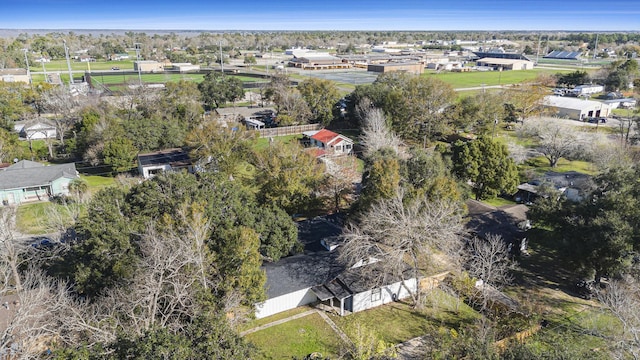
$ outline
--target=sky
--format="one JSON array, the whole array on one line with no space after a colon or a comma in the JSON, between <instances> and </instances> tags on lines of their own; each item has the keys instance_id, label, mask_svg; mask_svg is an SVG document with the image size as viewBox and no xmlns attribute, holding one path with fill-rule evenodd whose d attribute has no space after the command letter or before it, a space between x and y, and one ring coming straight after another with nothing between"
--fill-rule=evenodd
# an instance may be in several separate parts
<instances>
[{"instance_id":1,"label":"sky","mask_svg":"<svg viewBox=\"0 0 640 360\"><path fill-rule=\"evenodd\" d=\"M610 1L594 0L422 0L315 0L298 1L214 0L205 1L189 0L84 0L0 0L0 29L101 29L124 30L392 30L396 31L407 30L441 31L446 30L548 30L585 31L640 31L640 0L614 0Z\"/></svg>"}]
</instances>

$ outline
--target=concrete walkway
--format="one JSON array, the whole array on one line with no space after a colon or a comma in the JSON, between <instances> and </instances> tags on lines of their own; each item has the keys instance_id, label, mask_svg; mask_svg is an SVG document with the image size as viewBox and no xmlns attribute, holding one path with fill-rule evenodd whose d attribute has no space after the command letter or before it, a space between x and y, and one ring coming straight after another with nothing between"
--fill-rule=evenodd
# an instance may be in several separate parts
<instances>
[{"instance_id":1,"label":"concrete walkway","mask_svg":"<svg viewBox=\"0 0 640 360\"><path fill-rule=\"evenodd\" d=\"M239 336L244 336L255 332L288 322L289 321L301 318L312 314L318 310L310 310L294 315L290 316L286 318L269 323L241 332Z\"/></svg>"},{"instance_id":2,"label":"concrete walkway","mask_svg":"<svg viewBox=\"0 0 640 360\"><path fill-rule=\"evenodd\" d=\"M351 340L347 336L328 316L324 311L316 309L312 309L301 313L290 316L286 318L282 319L269 323L241 332L239 336L243 336L278 325L316 313L334 330L346 344L352 344Z\"/></svg>"}]
</instances>

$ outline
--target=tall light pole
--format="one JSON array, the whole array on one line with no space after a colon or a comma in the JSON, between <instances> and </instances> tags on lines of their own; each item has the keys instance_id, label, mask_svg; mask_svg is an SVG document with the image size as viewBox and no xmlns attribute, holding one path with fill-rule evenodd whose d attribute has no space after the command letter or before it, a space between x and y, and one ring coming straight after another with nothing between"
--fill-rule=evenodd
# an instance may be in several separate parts
<instances>
[{"instance_id":1,"label":"tall light pole","mask_svg":"<svg viewBox=\"0 0 640 360\"><path fill-rule=\"evenodd\" d=\"M138 72L139 82L139 86L142 87L141 71L140 56L141 44L139 43L134 43L135 48L136 52L136 56Z\"/></svg>"},{"instance_id":2,"label":"tall light pole","mask_svg":"<svg viewBox=\"0 0 640 360\"><path fill-rule=\"evenodd\" d=\"M29 84L32 84L32 80L30 70L27 53L28 51L29 50L25 48L24 50L23 48L24 54L26 67L27 73L27 75L29 79Z\"/></svg>"},{"instance_id":3,"label":"tall light pole","mask_svg":"<svg viewBox=\"0 0 640 360\"><path fill-rule=\"evenodd\" d=\"M70 89L73 85L73 77L70 63L69 54L69 50L66 44L66 40L63 39L63 45L64 47L66 60L68 68L69 78L69 83Z\"/></svg>"},{"instance_id":4,"label":"tall light pole","mask_svg":"<svg viewBox=\"0 0 640 360\"><path fill-rule=\"evenodd\" d=\"M222 50L222 40L219 41L220 56L220 60L221 70L222 76L224 76L224 64L223 66L224 60Z\"/></svg>"}]
</instances>

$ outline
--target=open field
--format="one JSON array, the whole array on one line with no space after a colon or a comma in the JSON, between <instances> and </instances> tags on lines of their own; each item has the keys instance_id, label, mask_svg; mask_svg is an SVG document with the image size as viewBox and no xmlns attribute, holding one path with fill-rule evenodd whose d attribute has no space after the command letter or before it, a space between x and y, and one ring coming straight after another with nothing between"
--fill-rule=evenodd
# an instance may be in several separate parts
<instances>
[{"instance_id":1,"label":"open field","mask_svg":"<svg viewBox=\"0 0 640 360\"><path fill-rule=\"evenodd\" d=\"M110 70L114 67L118 67L122 70L128 70L133 71L133 60L125 60L121 61L108 61L84 62L70 61L72 71L104 70ZM48 63L44 63L44 67L47 72L57 72L68 71L68 68L66 60L54 60ZM34 64L30 64L30 71L35 72L42 72L43 68L42 64L36 63Z\"/></svg>"},{"instance_id":2,"label":"open field","mask_svg":"<svg viewBox=\"0 0 640 360\"><path fill-rule=\"evenodd\" d=\"M532 69L534 70L510 71L487 71L465 72L458 73L452 72L443 72L437 73L434 71L427 71L421 75L427 77L432 76L452 85L455 89L488 86L520 83L524 81L535 79L539 74L546 74L567 73L572 71L569 70Z\"/></svg>"}]
</instances>

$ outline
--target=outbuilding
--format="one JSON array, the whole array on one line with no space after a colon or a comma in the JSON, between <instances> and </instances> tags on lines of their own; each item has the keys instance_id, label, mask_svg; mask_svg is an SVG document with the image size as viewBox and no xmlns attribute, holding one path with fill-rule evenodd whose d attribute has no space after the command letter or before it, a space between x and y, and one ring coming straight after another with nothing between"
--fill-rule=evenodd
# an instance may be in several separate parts
<instances>
[{"instance_id":1,"label":"outbuilding","mask_svg":"<svg viewBox=\"0 0 640 360\"><path fill-rule=\"evenodd\" d=\"M543 104L554 116L582 121L583 121L590 117L607 117L610 115L611 109L609 105L601 102L568 97L554 96L546 96L543 100Z\"/></svg>"},{"instance_id":2,"label":"outbuilding","mask_svg":"<svg viewBox=\"0 0 640 360\"><path fill-rule=\"evenodd\" d=\"M161 63L157 61L149 60L145 60L141 61L134 61L134 71L147 72L162 72L164 69L164 65Z\"/></svg>"}]
</instances>

